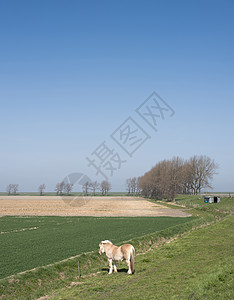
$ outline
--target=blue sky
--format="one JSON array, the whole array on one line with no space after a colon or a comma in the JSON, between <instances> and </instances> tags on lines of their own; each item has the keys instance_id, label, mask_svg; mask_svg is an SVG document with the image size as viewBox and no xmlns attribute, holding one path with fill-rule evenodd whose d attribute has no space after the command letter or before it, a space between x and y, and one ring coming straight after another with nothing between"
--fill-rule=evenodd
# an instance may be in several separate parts
<instances>
[{"instance_id":1,"label":"blue sky","mask_svg":"<svg viewBox=\"0 0 234 300\"><path fill-rule=\"evenodd\" d=\"M234 63L234 2L230 0L220 1L92 1L0 1L0 93L1 111L0 126L1 136L0 159L0 191L5 191L8 183L19 183L21 191L36 191L40 184L45 183L48 191L54 190L55 184L71 173L75 172L85 174L93 180L103 181L101 174L96 177L96 169L92 166L88 167L87 157L94 158L94 152L102 142L126 161L108 178L112 184L114 191L124 190L125 178L142 175L160 160L178 155L186 159L194 155L207 155L219 163L219 170L213 181L214 191L234 191L233 178L234 162L233 119L234 107ZM130 115L151 137L129 157L110 136ZM155 90L175 111L174 115L158 121L157 133L136 114L135 110Z\"/></svg>"}]
</instances>

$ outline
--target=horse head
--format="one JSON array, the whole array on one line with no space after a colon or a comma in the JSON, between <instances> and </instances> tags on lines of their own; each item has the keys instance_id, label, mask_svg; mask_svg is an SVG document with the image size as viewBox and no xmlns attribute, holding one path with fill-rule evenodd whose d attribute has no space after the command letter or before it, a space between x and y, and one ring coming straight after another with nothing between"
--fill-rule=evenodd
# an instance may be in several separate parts
<instances>
[{"instance_id":1,"label":"horse head","mask_svg":"<svg viewBox=\"0 0 234 300\"><path fill-rule=\"evenodd\" d=\"M99 245L99 253L100 255L104 253L105 251L105 245L108 244L112 244L112 242L108 240L103 240L105 241L101 241Z\"/></svg>"}]
</instances>

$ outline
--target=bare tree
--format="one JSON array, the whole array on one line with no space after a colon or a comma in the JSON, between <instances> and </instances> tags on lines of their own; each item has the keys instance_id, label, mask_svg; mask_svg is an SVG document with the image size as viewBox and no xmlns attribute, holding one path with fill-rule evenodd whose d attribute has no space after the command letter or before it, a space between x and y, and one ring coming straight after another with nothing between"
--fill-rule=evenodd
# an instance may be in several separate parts
<instances>
[{"instance_id":1,"label":"bare tree","mask_svg":"<svg viewBox=\"0 0 234 300\"><path fill-rule=\"evenodd\" d=\"M64 189L65 183L63 182L59 182L61 183L57 183L55 189L57 195L62 195Z\"/></svg>"},{"instance_id":2,"label":"bare tree","mask_svg":"<svg viewBox=\"0 0 234 300\"><path fill-rule=\"evenodd\" d=\"M185 194L191 194L192 192L192 183L193 179L192 170L191 166L188 161L185 161L184 165L183 165L181 173L182 177L182 193Z\"/></svg>"},{"instance_id":3,"label":"bare tree","mask_svg":"<svg viewBox=\"0 0 234 300\"><path fill-rule=\"evenodd\" d=\"M57 197L58 196L60 192L60 183L57 183L55 189Z\"/></svg>"},{"instance_id":4,"label":"bare tree","mask_svg":"<svg viewBox=\"0 0 234 300\"><path fill-rule=\"evenodd\" d=\"M129 179L126 179L126 188L129 195L130 195L131 191L131 178L127 178Z\"/></svg>"},{"instance_id":5,"label":"bare tree","mask_svg":"<svg viewBox=\"0 0 234 300\"><path fill-rule=\"evenodd\" d=\"M104 180L103 182L102 180L100 187L102 194L103 195L107 195L107 194L111 189L111 185L108 181Z\"/></svg>"},{"instance_id":6,"label":"bare tree","mask_svg":"<svg viewBox=\"0 0 234 300\"><path fill-rule=\"evenodd\" d=\"M96 190L99 189L100 186L98 182L96 181L92 182L90 182L89 186L93 193L94 196L96 194Z\"/></svg>"},{"instance_id":7,"label":"bare tree","mask_svg":"<svg viewBox=\"0 0 234 300\"><path fill-rule=\"evenodd\" d=\"M38 188L40 195L41 196L42 196L44 191L46 187L45 184L41 184Z\"/></svg>"},{"instance_id":8,"label":"bare tree","mask_svg":"<svg viewBox=\"0 0 234 300\"><path fill-rule=\"evenodd\" d=\"M201 190L208 187L208 188L212 188L211 184L211 180L213 179L214 174L217 174L217 170L218 166L215 162L208 157L203 155L199 156L193 156L189 161L191 176L191 188L193 192L193 194L197 194L201 192Z\"/></svg>"},{"instance_id":9,"label":"bare tree","mask_svg":"<svg viewBox=\"0 0 234 300\"><path fill-rule=\"evenodd\" d=\"M12 184L9 184L6 189L8 196L12 193L12 188L13 190Z\"/></svg>"},{"instance_id":10,"label":"bare tree","mask_svg":"<svg viewBox=\"0 0 234 300\"><path fill-rule=\"evenodd\" d=\"M73 184L69 183L68 183L64 185L64 189L67 194L69 195L71 193L73 186Z\"/></svg>"},{"instance_id":11,"label":"bare tree","mask_svg":"<svg viewBox=\"0 0 234 300\"><path fill-rule=\"evenodd\" d=\"M137 187L137 179L138 178L135 177L131 178L130 184L131 190L131 194L134 195L135 195Z\"/></svg>"},{"instance_id":12,"label":"bare tree","mask_svg":"<svg viewBox=\"0 0 234 300\"><path fill-rule=\"evenodd\" d=\"M60 190L61 192L60 193L62 194L64 190L65 184L66 183L62 182L60 184Z\"/></svg>"},{"instance_id":13,"label":"bare tree","mask_svg":"<svg viewBox=\"0 0 234 300\"><path fill-rule=\"evenodd\" d=\"M137 177L136 182L136 194L139 195L141 194L140 180L140 177Z\"/></svg>"},{"instance_id":14,"label":"bare tree","mask_svg":"<svg viewBox=\"0 0 234 300\"><path fill-rule=\"evenodd\" d=\"M138 186L139 184L139 189L141 190L141 194L146 197L155 197L156 199L156 192L155 194L156 189L156 185L155 187L153 180L154 181L153 175L151 171L148 172L143 175L144 176L139 177L139 181Z\"/></svg>"},{"instance_id":15,"label":"bare tree","mask_svg":"<svg viewBox=\"0 0 234 300\"><path fill-rule=\"evenodd\" d=\"M90 185L90 181L89 183L88 181L84 183L82 187L83 187L83 192L86 197L88 194L89 189Z\"/></svg>"},{"instance_id":16,"label":"bare tree","mask_svg":"<svg viewBox=\"0 0 234 300\"><path fill-rule=\"evenodd\" d=\"M169 202L170 201L174 201L177 194L182 192L182 187L183 183L182 178L182 173L183 163L184 163L182 159L178 157L176 157L171 160L167 161L166 160L165 177L161 176L160 180L161 179L163 186L164 184L164 191L163 191Z\"/></svg>"},{"instance_id":17,"label":"bare tree","mask_svg":"<svg viewBox=\"0 0 234 300\"><path fill-rule=\"evenodd\" d=\"M19 188L19 184L11 184L13 193L15 196L16 194L17 193Z\"/></svg>"}]
</instances>

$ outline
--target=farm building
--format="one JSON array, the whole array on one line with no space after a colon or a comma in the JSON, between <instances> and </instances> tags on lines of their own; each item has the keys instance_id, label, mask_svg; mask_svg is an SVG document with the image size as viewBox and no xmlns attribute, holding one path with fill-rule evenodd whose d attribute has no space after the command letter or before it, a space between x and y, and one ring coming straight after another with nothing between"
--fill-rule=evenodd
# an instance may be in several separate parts
<instances>
[{"instance_id":1,"label":"farm building","mask_svg":"<svg viewBox=\"0 0 234 300\"><path fill-rule=\"evenodd\" d=\"M220 197L212 196L208 196L204 197L204 202L207 203L216 203L220 202Z\"/></svg>"}]
</instances>

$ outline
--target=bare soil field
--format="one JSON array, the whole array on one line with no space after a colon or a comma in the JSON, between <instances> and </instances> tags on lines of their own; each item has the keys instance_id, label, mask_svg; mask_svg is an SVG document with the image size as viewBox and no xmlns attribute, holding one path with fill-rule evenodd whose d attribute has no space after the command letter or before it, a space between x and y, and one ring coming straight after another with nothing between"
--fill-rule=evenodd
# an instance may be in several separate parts
<instances>
[{"instance_id":1,"label":"bare soil field","mask_svg":"<svg viewBox=\"0 0 234 300\"><path fill-rule=\"evenodd\" d=\"M138 216L159 216L182 217L187 217L192 215L179 209L172 209L159 204L155 204L143 198L135 197L126 197L122 196L102 197L94 196L96 197L70 196L0 196L0 216L8 215L27 216L82 216L107 217L111 216L115 217L120 216L131 217Z\"/></svg>"}]
</instances>

